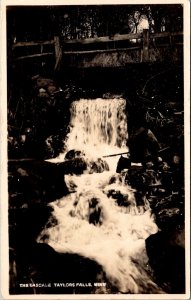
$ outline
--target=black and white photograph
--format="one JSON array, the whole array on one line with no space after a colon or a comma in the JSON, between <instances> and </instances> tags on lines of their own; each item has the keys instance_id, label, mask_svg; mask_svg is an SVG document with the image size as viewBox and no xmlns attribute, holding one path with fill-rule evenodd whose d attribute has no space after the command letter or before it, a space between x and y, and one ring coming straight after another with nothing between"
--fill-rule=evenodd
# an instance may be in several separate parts
<instances>
[{"instance_id":1,"label":"black and white photograph","mask_svg":"<svg viewBox=\"0 0 191 300\"><path fill-rule=\"evenodd\" d=\"M190 285L189 231L190 219L189 171L190 167L189 122L190 101L189 96L189 48L190 34L187 30L189 26L189 1L103 2L40 2L5 1L1 11L4 18L4 34L1 39L4 57L1 69L2 87L0 92L2 100L1 119L1 176L1 275L1 291L4 299L111 299L146 299L147 295L151 299L189 299Z\"/></svg>"}]
</instances>

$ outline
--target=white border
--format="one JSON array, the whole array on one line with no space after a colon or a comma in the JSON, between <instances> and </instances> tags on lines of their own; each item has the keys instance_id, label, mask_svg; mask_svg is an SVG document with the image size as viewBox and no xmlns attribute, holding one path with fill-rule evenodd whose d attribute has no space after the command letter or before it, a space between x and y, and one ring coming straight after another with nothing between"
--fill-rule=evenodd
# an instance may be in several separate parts
<instances>
[{"instance_id":1,"label":"white border","mask_svg":"<svg viewBox=\"0 0 191 300\"><path fill-rule=\"evenodd\" d=\"M66 1L58 0L38 0L35 4L35 0L0 0L0 78L0 177L0 230L0 285L2 294L0 298L7 300L10 299L39 299L110 299L186 299L190 299L190 4L189 0L154 0L150 1L134 0L129 1L125 0L95 0L70 0ZM184 89L185 127L184 131L185 137L185 216L186 223L185 225L186 239L186 294L167 294L163 295L159 294L147 294L115 295L111 294L105 295L64 295L8 295L8 284L9 280L8 275L8 229L8 201L7 170L7 112L6 108L7 104L7 71L6 66L7 62L6 47L6 6L11 5L25 5L23 6L32 5L38 6L43 5L97 5L101 4L105 5L120 4L125 4L129 5L136 4L184 4Z\"/></svg>"}]
</instances>

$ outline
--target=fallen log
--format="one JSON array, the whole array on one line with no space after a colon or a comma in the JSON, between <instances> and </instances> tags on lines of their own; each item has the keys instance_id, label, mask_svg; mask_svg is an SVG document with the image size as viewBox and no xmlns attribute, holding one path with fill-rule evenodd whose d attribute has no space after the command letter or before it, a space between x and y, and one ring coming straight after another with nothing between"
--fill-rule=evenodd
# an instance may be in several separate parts
<instances>
[{"instance_id":1,"label":"fallen log","mask_svg":"<svg viewBox=\"0 0 191 300\"><path fill-rule=\"evenodd\" d=\"M128 151L129 152L115 153L117 154L106 155L102 156L103 158L116 156L125 154L129 154L130 156L130 152ZM157 151L159 152L157 153L160 153L164 151L169 149L171 147L166 147Z\"/></svg>"},{"instance_id":2,"label":"fallen log","mask_svg":"<svg viewBox=\"0 0 191 300\"><path fill-rule=\"evenodd\" d=\"M124 154L130 154L130 152L122 152L124 153L120 153L108 155L102 156L103 158L116 156Z\"/></svg>"}]
</instances>

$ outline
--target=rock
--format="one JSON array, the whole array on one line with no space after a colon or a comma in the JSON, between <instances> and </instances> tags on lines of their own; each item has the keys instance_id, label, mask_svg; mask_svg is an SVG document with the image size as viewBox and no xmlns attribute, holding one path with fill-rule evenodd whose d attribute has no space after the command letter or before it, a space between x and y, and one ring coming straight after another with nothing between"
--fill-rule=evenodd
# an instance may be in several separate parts
<instances>
[{"instance_id":1,"label":"rock","mask_svg":"<svg viewBox=\"0 0 191 300\"><path fill-rule=\"evenodd\" d=\"M172 195L164 197L164 195L160 200L159 196L153 204L151 201L151 206L152 210L155 215L156 222L160 229L164 231L168 232L179 227L179 226L183 226L184 222L184 197L178 194L172 194Z\"/></svg>"},{"instance_id":2,"label":"rock","mask_svg":"<svg viewBox=\"0 0 191 300\"><path fill-rule=\"evenodd\" d=\"M9 171L13 177L9 184L9 190L11 194L19 194L21 198L24 202L29 204L41 202L42 203L46 203L54 200L60 198L68 193L68 190L65 183L64 178L64 171L59 165L52 163L44 161L35 161L33 160L29 161L24 161L9 162Z\"/></svg>"},{"instance_id":3,"label":"rock","mask_svg":"<svg viewBox=\"0 0 191 300\"><path fill-rule=\"evenodd\" d=\"M134 165L136 166L131 166L131 168L129 168L126 174L125 181L133 188L140 190L145 190L145 181L143 177L144 170L142 166L138 166Z\"/></svg>"},{"instance_id":4,"label":"rock","mask_svg":"<svg viewBox=\"0 0 191 300\"><path fill-rule=\"evenodd\" d=\"M102 97L104 99L120 99L124 96L121 94L115 94L108 92L107 92L103 94Z\"/></svg>"},{"instance_id":5,"label":"rock","mask_svg":"<svg viewBox=\"0 0 191 300\"><path fill-rule=\"evenodd\" d=\"M179 245L176 241L171 231L171 233L158 232L158 233L151 236L147 238L146 243L146 248L149 259L150 266L151 266L154 272L154 275L158 284L168 293L185 293L185 252L184 248Z\"/></svg>"},{"instance_id":6,"label":"rock","mask_svg":"<svg viewBox=\"0 0 191 300\"><path fill-rule=\"evenodd\" d=\"M47 91L43 88L40 88L39 91L39 93L45 93Z\"/></svg>"},{"instance_id":7,"label":"rock","mask_svg":"<svg viewBox=\"0 0 191 300\"><path fill-rule=\"evenodd\" d=\"M50 136L46 138L45 143L44 155L46 159L51 158L57 157L58 155L64 151L64 143L62 134L58 134L56 135L50 135Z\"/></svg>"},{"instance_id":8,"label":"rock","mask_svg":"<svg viewBox=\"0 0 191 300\"><path fill-rule=\"evenodd\" d=\"M58 253L53 248L46 244L42 243L33 243L29 248L25 247L23 252L21 248L16 250L17 258L15 261L16 266L19 271L19 277L16 281L24 283L42 283L52 285L48 289L48 293L53 294L90 294L95 292L94 282L97 282L97 276L101 277L106 282L102 268L99 264L92 260L76 254L68 253ZM47 287L42 285L38 287L20 287L17 285L13 287L17 294L29 293L42 294L47 294Z\"/></svg>"},{"instance_id":9,"label":"rock","mask_svg":"<svg viewBox=\"0 0 191 300\"><path fill-rule=\"evenodd\" d=\"M53 80L48 78L43 78L39 76L36 81L36 86L39 88L47 88L47 87L55 84Z\"/></svg>"},{"instance_id":10,"label":"rock","mask_svg":"<svg viewBox=\"0 0 191 300\"><path fill-rule=\"evenodd\" d=\"M53 95L61 91L62 91L57 85L54 80L48 78L44 78L39 76L34 76L32 79L34 83L34 87L38 92L38 97L43 98L48 98L48 97Z\"/></svg>"},{"instance_id":11,"label":"rock","mask_svg":"<svg viewBox=\"0 0 191 300\"><path fill-rule=\"evenodd\" d=\"M41 98L49 98L49 96L47 92L44 88L40 88L38 91L38 97Z\"/></svg>"},{"instance_id":12,"label":"rock","mask_svg":"<svg viewBox=\"0 0 191 300\"><path fill-rule=\"evenodd\" d=\"M10 230L10 247L16 248L21 247L23 248L23 253L25 247L30 247L30 245L34 243L40 232L45 225L46 224L50 223L50 221L52 217L52 208L48 206L45 204L40 203L36 203L31 205L29 206L31 207L21 209L21 208L15 210L10 210L9 214L10 220L10 224L15 224L15 228L12 227ZM22 250L21 248L20 251Z\"/></svg>"},{"instance_id":13,"label":"rock","mask_svg":"<svg viewBox=\"0 0 191 300\"><path fill-rule=\"evenodd\" d=\"M73 149L71 150L70 150L66 153L65 158L66 159L68 160L76 158L83 157L85 156L84 152L77 150Z\"/></svg>"},{"instance_id":14,"label":"rock","mask_svg":"<svg viewBox=\"0 0 191 300\"><path fill-rule=\"evenodd\" d=\"M9 214L10 224L16 224L9 227L9 241L11 249L10 256L11 279L10 284L10 289L11 293L21 294L28 293L47 294L47 288L45 287L34 288L28 287L21 288L17 283L46 283L51 283L52 287L49 291L49 293L72 293L76 292L83 293L90 293L94 291L93 283L96 282L97 276L104 276L101 266L92 260L76 254L64 253L58 253L48 245L43 243L36 243L37 237L44 226L54 226L57 224L51 213L52 209L48 205L36 204L27 209L10 210ZM92 286L86 287L66 286L55 287L54 282L59 283L77 283L81 282L86 283L92 282Z\"/></svg>"},{"instance_id":15,"label":"rock","mask_svg":"<svg viewBox=\"0 0 191 300\"><path fill-rule=\"evenodd\" d=\"M78 175L83 174L83 173L86 169L87 171L88 165L86 161L83 157L75 157L77 158L67 160L64 162L59 164L60 169L62 169L65 175L66 174L74 174Z\"/></svg>"},{"instance_id":16,"label":"rock","mask_svg":"<svg viewBox=\"0 0 191 300\"><path fill-rule=\"evenodd\" d=\"M89 171L90 174L95 173L101 173L105 171L109 171L109 166L106 161L105 161L100 158L99 158L95 161L91 161L88 163Z\"/></svg>"},{"instance_id":17,"label":"rock","mask_svg":"<svg viewBox=\"0 0 191 300\"><path fill-rule=\"evenodd\" d=\"M139 127L129 138L128 144L130 151L131 157L130 157L132 162L144 162L151 161L155 162L157 160L158 154L159 148L160 150L159 144L155 136L151 130L143 127Z\"/></svg>"},{"instance_id":18,"label":"rock","mask_svg":"<svg viewBox=\"0 0 191 300\"><path fill-rule=\"evenodd\" d=\"M101 225L102 224L101 211L102 207L99 204L99 200L95 198L93 198L89 200L89 223L92 224L97 225L97 224Z\"/></svg>"},{"instance_id":19,"label":"rock","mask_svg":"<svg viewBox=\"0 0 191 300\"><path fill-rule=\"evenodd\" d=\"M106 170L109 170L109 166L108 166L107 162L100 158L99 158L95 160L89 160L85 157L85 153L82 151L71 149L73 150L68 151L65 156L65 160L66 160L63 164L63 165L67 171L67 174L81 174L84 172L83 171L87 170L87 172L91 174L94 173L101 173ZM81 167L81 171L80 173L80 169Z\"/></svg>"},{"instance_id":20,"label":"rock","mask_svg":"<svg viewBox=\"0 0 191 300\"><path fill-rule=\"evenodd\" d=\"M131 162L130 158L123 157L122 155L121 155L117 164L117 167L116 172L119 173L123 170L125 169L129 169L131 166Z\"/></svg>"},{"instance_id":21,"label":"rock","mask_svg":"<svg viewBox=\"0 0 191 300\"><path fill-rule=\"evenodd\" d=\"M47 92L50 94L55 94L53 93L57 92L58 89L57 88L55 85L49 85L47 88Z\"/></svg>"},{"instance_id":22,"label":"rock","mask_svg":"<svg viewBox=\"0 0 191 300\"><path fill-rule=\"evenodd\" d=\"M106 193L108 197L111 197L116 200L117 205L120 206L127 207L133 205L135 205L134 199L128 196L130 195L126 194L123 194L120 190L110 189Z\"/></svg>"}]
</instances>

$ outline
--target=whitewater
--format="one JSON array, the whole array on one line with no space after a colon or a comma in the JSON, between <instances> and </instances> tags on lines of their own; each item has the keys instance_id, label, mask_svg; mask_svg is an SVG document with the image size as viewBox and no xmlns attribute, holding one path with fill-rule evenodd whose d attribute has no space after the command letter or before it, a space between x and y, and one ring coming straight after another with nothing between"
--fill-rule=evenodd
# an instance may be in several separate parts
<instances>
[{"instance_id":1,"label":"whitewater","mask_svg":"<svg viewBox=\"0 0 191 300\"><path fill-rule=\"evenodd\" d=\"M50 227L50 222L43 229L37 239L38 243L46 243L60 253L74 253L93 260L101 265L105 277L110 286L116 287L117 293L132 294L158 294L163 292L154 281L146 252L145 241L151 234L157 233L158 229L151 211L148 200L144 198L142 204L137 205L135 190L125 182L126 171L115 173L119 156L104 158L102 157L115 153L129 152L126 143L128 136L128 122L126 110L126 103L124 99L96 99L90 100L82 99L71 103L71 112L70 129L65 142L68 149L51 162L60 162L65 160L66 153L71 150L79 151L88 164L92 160L102 159L106 161L109 167L101 173L91 172L88 168L80 175L71 174L64 177L69 191L68 195L49 204L53 208L52 217L57 220ZM97 293L111 293L106 284L100 291L98 287ZM101 283L100 273L97 279ZM117 200L119 195L123 202Z\"/></svg>"}]
</instances>

